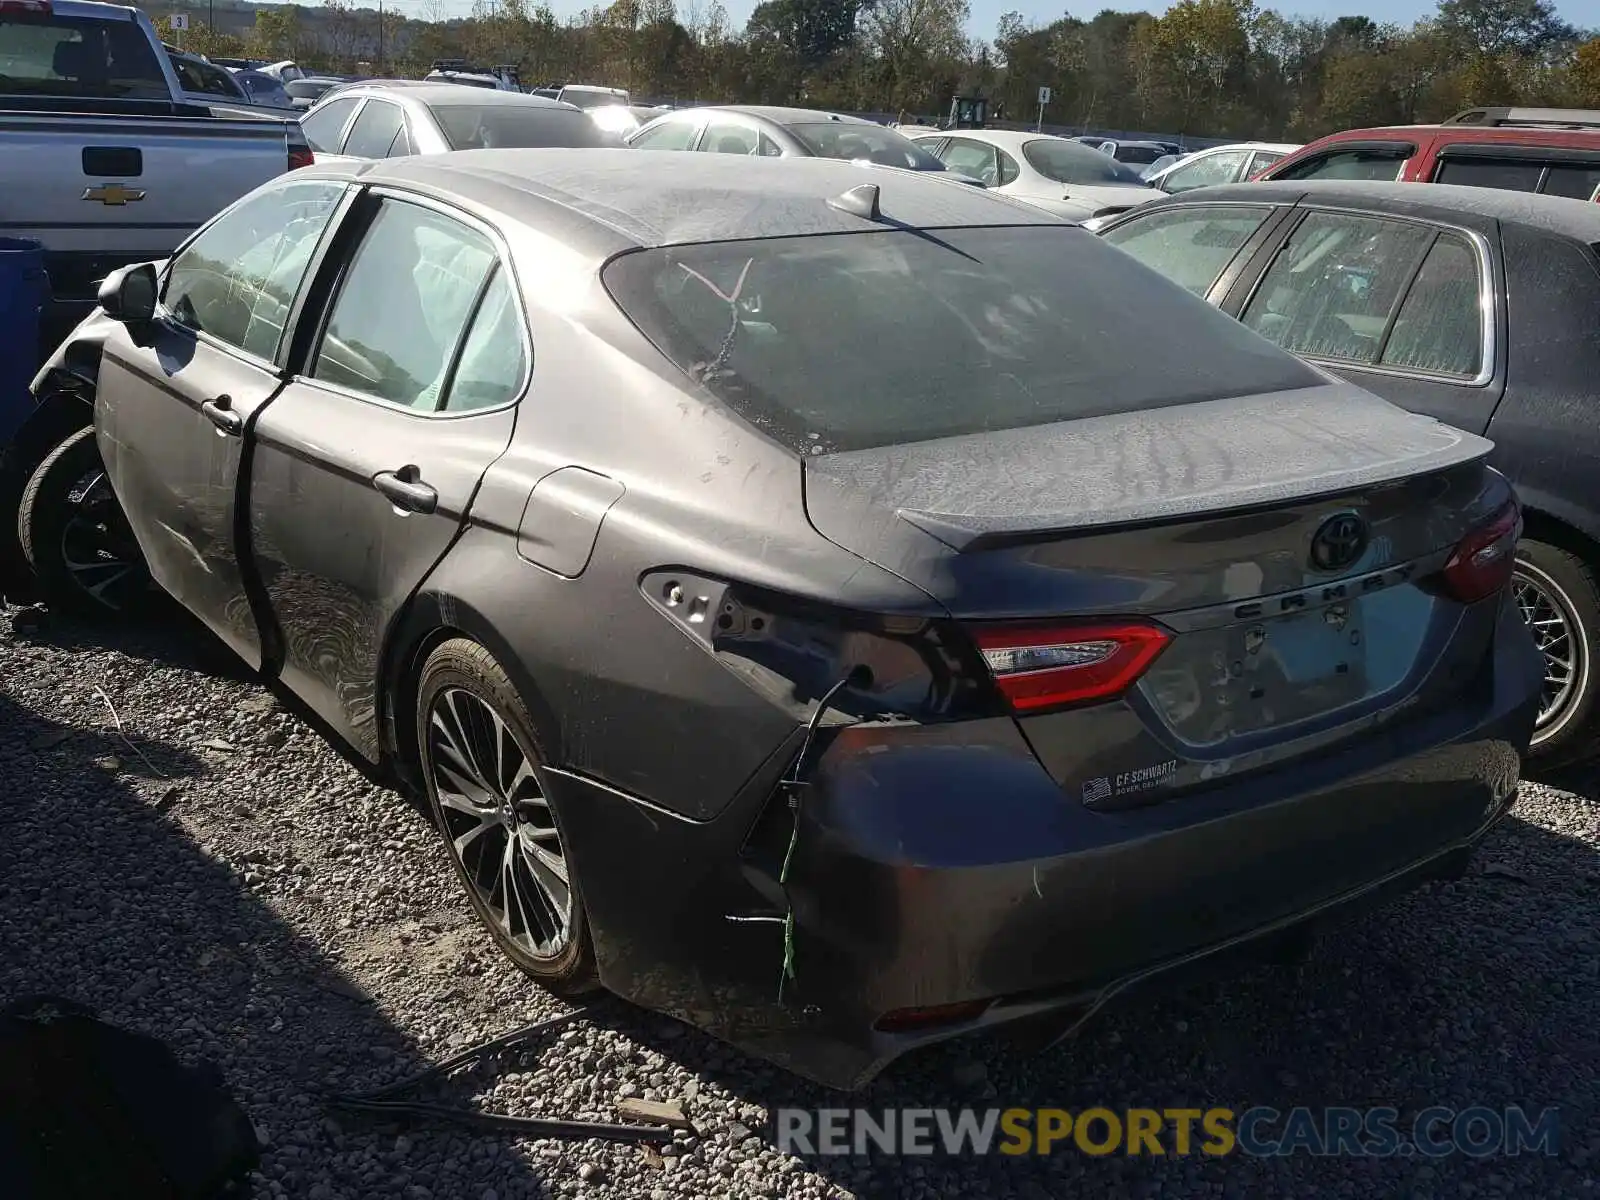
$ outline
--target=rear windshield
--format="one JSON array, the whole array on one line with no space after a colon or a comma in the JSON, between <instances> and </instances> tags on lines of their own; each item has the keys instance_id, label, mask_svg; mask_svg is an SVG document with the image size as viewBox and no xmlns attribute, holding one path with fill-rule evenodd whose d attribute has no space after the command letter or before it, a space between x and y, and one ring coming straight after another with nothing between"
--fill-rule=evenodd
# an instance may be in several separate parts
<instances>
[{"instance_id":1,"label":"rear windshield","mask_svg":"<svg viewBox=\"0 0 1600 1200\"><path fill-rule=\"evenodd\" d=\"M1082 230L1064 224L923 232L894 230L658 248L622 254L602 274L613 299L668 359L759 429L800 454L843 451L1319 385L1323 376L1236 321Z\"/></svg>"},{"instance_id":2,"label":"rear windshield","mask_svg":"<svg viewBox=\"0 0 1600 1200\"><path fill-rule=\"evenodd\" d=\"M1138 172L1102 151L1091 148L1081 143L1058 138L1041 138L1026 142L1022 148L1024 157L1033 168L1048 178L1060 183L1082 185L1119 185L1148 186Z\"/></svg>"},{"instance_id":3,"label":"rear windshield","mask_svg":"<svg viewBox=\"0 0 1600 1200\"><path fill-rule=\"evenodd\" d=\"M141 27L128 19L94 20L45 13L0 11L0 94L167 100L172 98L155 51Z\"/></svg>"},{"instance_id":4,"label":"rear windshield","mask_svg":"<svg viewBox=\"0 0 1600 1200\"><path fill-rule=\"evenodd\" d=\"M628 94L592 89L568 88L560 91L557 96L561 101L586 109L610 105L628 105L629 98Z\"/></svg>"},{"instance_id":5,"label":"rear windshield","mask_svg":"<svg viewBox=\"0 0 1600 1200\"><path fill-rule=\"evenodd\" d=\"M429 106L452 150L539 147L592 147L606 144L601 130L583 113L567 109L553 109L542 105L486 104L450 104Z\"/></svg>"},{"instance_id":6,"label":"rear windshield","mask_svg":"<svg viewBox=\"0 0 1600 1200\"><path fill-rule=\"evenodd\" d=\"M878 164L919 170L945 170L944 164L906 137L892 130L867 123L819 122L787 125L787 130L815 156L853 161L866 159Z\"/></svg>"}]
</instances>

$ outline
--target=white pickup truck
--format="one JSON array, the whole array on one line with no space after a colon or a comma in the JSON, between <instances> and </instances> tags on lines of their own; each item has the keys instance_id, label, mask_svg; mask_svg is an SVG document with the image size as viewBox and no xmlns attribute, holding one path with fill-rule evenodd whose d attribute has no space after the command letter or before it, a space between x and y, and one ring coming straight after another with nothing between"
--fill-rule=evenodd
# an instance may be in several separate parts
<instances>
[{"instance_id":1,"label":"white pickup truck","mask_svg":"<svg viewBox=\"0 0 1600 1200\"><path fill-rule=\"evenodd\" d=\"M312 153L292 115L279 116L220 104L214 108L188 99L150 19L136 8L78 0L0 0L0 154L6 186L0 189L0 234L41 241L53 293L43 336L46 351L94 306L99 281L120 265L164 258L197 226L266 179L312 162Z\"/></svg>"}]
</instances>

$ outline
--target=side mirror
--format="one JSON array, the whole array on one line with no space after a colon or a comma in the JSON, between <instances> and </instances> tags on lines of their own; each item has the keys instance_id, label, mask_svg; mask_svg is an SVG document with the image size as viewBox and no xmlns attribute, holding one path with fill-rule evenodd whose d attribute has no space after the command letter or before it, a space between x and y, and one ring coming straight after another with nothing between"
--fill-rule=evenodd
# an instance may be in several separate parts
<instances>
[{"instance_id":1,"label":"side mirror","mask_svg":"<svg viewBox=\"0 0 1600 1200\"><path fill-rule=\"evenodd\" d=\"M111 273L102 283L98 292L98 302L107 314L117 321L130 325L145 324L155 319L158 285L155 264L141 263L125 267Z\"/></svg>"}]
</instances>

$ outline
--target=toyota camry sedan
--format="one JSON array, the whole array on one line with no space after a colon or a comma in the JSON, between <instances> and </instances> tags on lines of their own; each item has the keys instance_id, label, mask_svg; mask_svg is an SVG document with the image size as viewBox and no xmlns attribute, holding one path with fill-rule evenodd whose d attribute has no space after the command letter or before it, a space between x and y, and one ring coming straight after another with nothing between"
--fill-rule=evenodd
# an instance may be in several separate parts
<instances>
[{"instance_id":1,"label":"toyota camry sedan","mask_svg":"<svg viewBox=\"0 0 1600 1200\"><path fill-rule=\"evenodd\" d=\"M1339 912L1453 873L1512 802L1539 699L1541 660L1507 592L1522 518L1481 437L1403 411L1302 361L1078 227L946 179L834 161L664 154L643 173L633 150L484 150L302 169L255 190L199 231L167 262L126 267L38 381L17 529L40 588L53 603L111 610L152 580L356 753L427 799L468 903L504 954L561 996L608 988L833 1086L856 1087L912 1047L1027 1017L1061 1031L1129 985L1302 936Z\"/></svg>"}]
</instances>

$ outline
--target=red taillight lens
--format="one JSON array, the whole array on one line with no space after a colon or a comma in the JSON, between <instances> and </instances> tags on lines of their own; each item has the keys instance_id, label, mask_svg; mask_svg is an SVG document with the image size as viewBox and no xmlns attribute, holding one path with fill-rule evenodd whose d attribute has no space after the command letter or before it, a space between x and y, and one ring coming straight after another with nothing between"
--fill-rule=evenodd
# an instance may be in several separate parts
<instances>
[{"instance_id":1,"label":"red taillight lens","mask_svg":"<svg viewBox=\"0 0 1600 1200\"><path fill-rule=\"evenodd\" d=\"M312 166L315 162L314 153L307 147L290 147L288 154L288 170Z\"/></svg>"},{"instance_id":2,"label":"red taillight lens","mask_svg":"<svg viewBox=\"0 0 1600 1200\"><path fill-rule=\"evenodd\" d=\"M1491 596L1506 586L1514 570L1516 544L1521 535L1523 524L1519 505L1512 499L1486 522L1467 534L1453 551L1442 572L1443 591L1461 603L1473 603Z\"/></svg>"},{"instance_id":3,"label":"red taillight lens","mask_svg":"<svg viewBox=\"0 0 1600 1200\"><path fill-rule=\"evenodd\" d=\"M1171 640L1169 632L1149 622L1108 622L1091 624L995 624L977 628L973 635L998 688L1015 711L1024 712L1103 700L1122 693L1140 677Z\"/></svg>"}]
</instances>

